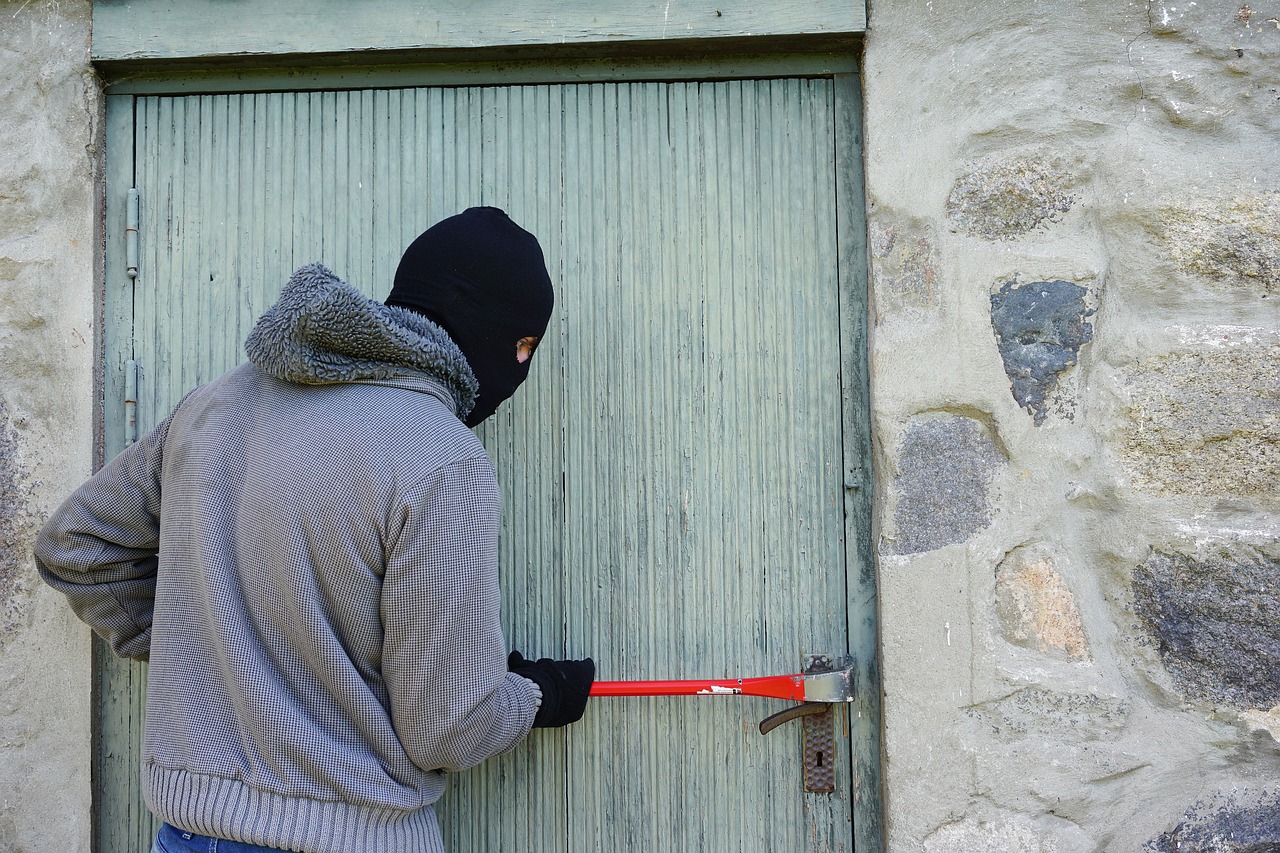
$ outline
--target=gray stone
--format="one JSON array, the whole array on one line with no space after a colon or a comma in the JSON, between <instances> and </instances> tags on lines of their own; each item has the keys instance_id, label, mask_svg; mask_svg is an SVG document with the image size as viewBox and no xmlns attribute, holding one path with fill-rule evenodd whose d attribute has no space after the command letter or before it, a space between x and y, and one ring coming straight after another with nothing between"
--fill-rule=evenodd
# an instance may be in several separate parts
<instances>
[{"instance_id":1,"label":"gray stone","mask_svg":"<svg viewBox=\"0 0 1280 853\"><path fill-rule=\"evenodd\" d=\"M1071 180L1058 165L1048 160L1034 157L1020 157L993 163L980 163L958 179L950 192L946 207L948 218L961 230L990 240L1009 239L1028 233L1045 224L1056 222L1072 207L1075 198L1066 190Z\"/></svg>"},{"instance_id":2,"label":"gray stone","mask_svg":"<svg viewBox=\"0 0 1280 853\"><path fill-rule=\"evenodd\" d=\"M1160 212L1160 233L1167 244L1170 257L1182 270L1218 281L1251 285L1265 296L1280 291L1280 191L1267 194L1196 200L1165 207Z\"/></svg>"},{"instance_id":3,"label":"gray stone","mask_svg":"<svg viewBox=\"0 0 1280 853\"><path fill-rule=\"evenodd\" d=\"M1037 425L1043 423L1048 412L1048 398L1057 387L1061 375L1076 365L1080 348L1092 339L1093 329L1087 319L1095 310L1086 305L1087 288L1062 280L1020 283L1015 280L1006 283L990 297L992 326L1015 400L1032 414Z\"/></svg>"},{"instance_id":4,"label":"gray stone","mask_svg":"<svg viewBox=\"0 0 1280 853\"><path fill-rule=\"evenodd\" d=\"M1251 548L1224 549L1202 556L1156 552L1135 570L1133 581L1134 609L1157 644L1160 657L1178 689L1188 697L1243 708L1270 708L1280 702L1280 569L1280 560Z\"/></svg>"},{"instance_id":5,"label":"gray stone","mask_svg":"<svg viewBox=\"0 0 1280 853\"><path fill-rule=\"evenodd\" d=\"M1171 258L1183 269L1213 279L1252 283L1266 295L1280 291L1280 191L1264 195L1194 201L1167 207L1161 211L1162 234L1169 245Z\"/></svg>"},{"instance_id":6,"label":"gray stone","mask_svg":"<svg viewBox=\"0 0 1280 853\"><path fill-rule=\"evenodd\" d=\"M901 446L897 465L894 551L899 554L918 553L965 541L991 522L990 492L991 481L1006 459L983 424L974 419L942 413L917 416L907 426Z\"/></svg>"},{"instance_id":7,"label":"gray stone","mask_svg":"<svg viewBox=\"0 0 1280 853\"><path fill-rule=\"evenodd\" d=\"M1222 495L1275 499L1280 478L1280 346L1224 342L1229 348L1186 351L1147 360L1127 372L1128 426L1122 439L1126 467L1135 488L1159 494Z\"/></svg>"},{"instance_id":8,"label":"gray stone","mask_svg":"<svg viewBox=\"0 0 1280 853\"><path fill-rule=\"evenodd\" d=\"M1219 794L1213 801L1192 806L1178 825L1149 842L1145 849L1151 853L1275 853L1280 850L1280 793L1265 792L1248 794Z\"/></svg>"}]
</instances>

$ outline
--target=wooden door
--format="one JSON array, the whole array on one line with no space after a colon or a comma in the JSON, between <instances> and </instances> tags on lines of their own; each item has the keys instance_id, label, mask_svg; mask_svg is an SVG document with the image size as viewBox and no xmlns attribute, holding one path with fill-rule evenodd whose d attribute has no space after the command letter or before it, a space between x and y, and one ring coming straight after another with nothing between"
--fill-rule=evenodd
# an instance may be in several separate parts
<instances>
[{"instance_id":1,"label":"wooden door","mask_svg":"<svg viewBox=\"0 0 1280 853\"><path fill-rule=\"evenodd\" d=\"M506 627L511 644L532 656L593 656L606 679L722 677L795 671L806 652L875 654L866 632L870 569L859 541L865 526L865 402L861 324L861 201L849 191L856 147L856 83L849 76L703 82L643 82L126 97L109 99L109 215L114 223L130 185L138 189L140 230L137 280L124 278L108 238L106 450L117 452L130 437L113 401L129 362L137 365L136 408L139 432L161 420L184 392L243 361L242 339L295 267L317 259L369 295L386 296L402 248L429 224L472 205L498 205L541 239L557 289L557 308L527 384L479 431L496 465L504 499L501 562ZM840 732L836 795L803 793L799 725L760 736L755 725L785 703L738 697L593 700L583 722L563 730L538 731L513 752L453 778L439 809L449 851L851 850L857 785L874 771L856 715ZM144 850L152 825L139 802L136 778L144 668L100 659L99 827L102 853Z\"/></svg>"}]
</instances>

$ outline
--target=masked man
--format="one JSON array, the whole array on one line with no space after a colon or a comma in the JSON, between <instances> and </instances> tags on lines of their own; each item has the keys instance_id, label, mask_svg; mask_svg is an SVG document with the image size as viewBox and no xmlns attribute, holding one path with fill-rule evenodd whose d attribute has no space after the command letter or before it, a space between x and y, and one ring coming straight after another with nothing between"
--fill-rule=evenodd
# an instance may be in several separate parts
<instances>
[{"instance_id":1,"label":"masked man","mask_svg":"<svg viewBox=\"0 0 1280 853\"><path fill-rule=\"evenodd\" d=\"M497 553L500 496L492 465L471 429L520 386L552 313L552 286L538 241L495 208L474 208L431 227L406 250L386 305L368 299L317 264L299 269L245 341L249 362L188 394L164 421L102 469L53 514L36 541L37 568L119 655L150 661L142 774L147 804L165 823L154 850L210 850L210 838L241 842L236 850L281 849L317 853L436 853L443 848L432 805L444 790L444 772L464 769L513 746L535 726L563 726L582 717L594 671L593 662L509 659L499 620Z\"/></svg>"}]
</instances>

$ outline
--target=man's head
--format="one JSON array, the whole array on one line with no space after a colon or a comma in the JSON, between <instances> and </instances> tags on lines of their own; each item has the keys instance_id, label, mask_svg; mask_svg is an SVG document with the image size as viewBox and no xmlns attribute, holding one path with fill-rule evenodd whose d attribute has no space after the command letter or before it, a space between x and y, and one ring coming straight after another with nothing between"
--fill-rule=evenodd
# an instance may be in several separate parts
<instances>
[{"instance_id":1,"label":"man's head","mask_svg":"<svg viewBox=\"0 0 1280 853\"><path fill-rule=\"evenodd\" d=\"M463 352L479 383L478 399L465 423L473 427L493 413L499 404L511 396L528 375L531 354L547 328L553 305L552 285L538 240L495 207L477 207L441 221L416 238L402 256L387 303L414 310L443 327Z\"/></svg>"}]
</instances>

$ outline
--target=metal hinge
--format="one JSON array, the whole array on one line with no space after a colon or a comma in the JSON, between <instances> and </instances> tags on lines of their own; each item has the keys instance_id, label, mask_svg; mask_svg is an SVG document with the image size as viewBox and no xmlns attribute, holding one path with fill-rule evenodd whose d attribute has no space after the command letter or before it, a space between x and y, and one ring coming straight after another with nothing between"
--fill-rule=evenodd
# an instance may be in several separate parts
<instances>
[{"instance_id":1,"label":"metal hinge","mask_svg":"<svg viewBox=\"0 0 1280 853\"><path fill-rule=\"evenodd\" d=\"M136 187L128 188L127 199L127 221L125 235L126 273L131 280L136 279L138 275L139 239L139 211L140 207L139 192Z\"/></svg>"},{"instance_id":2,"label":"metal hinge","mask_svg":"<svg viewBox=\"0 0 1280 853\"><path fill-rule=\"evenodd\" d=\"M125 443L127 447L137 441L137 396L138 366L136 360L130 359L125 362L124 402L125 414Z\"/></svg>"}]
</instances>

